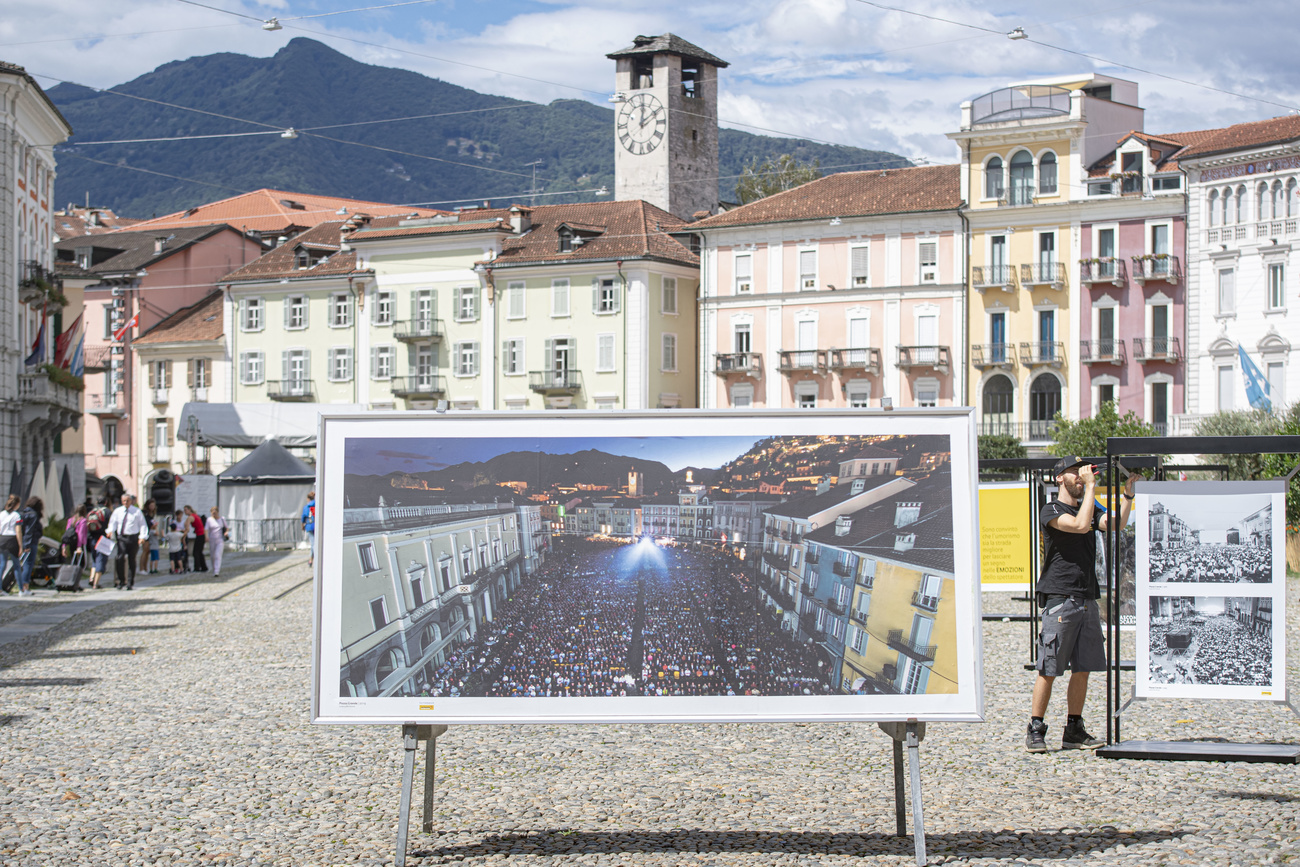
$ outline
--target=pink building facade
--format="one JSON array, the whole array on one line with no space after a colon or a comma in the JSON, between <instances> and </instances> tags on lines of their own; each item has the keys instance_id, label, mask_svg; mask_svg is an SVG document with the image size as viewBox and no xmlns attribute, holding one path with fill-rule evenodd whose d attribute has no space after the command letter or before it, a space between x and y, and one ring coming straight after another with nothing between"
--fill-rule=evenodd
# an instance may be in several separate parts
<instances>
[{"instance_id":1,"label":"pink building facade","mask_svg":"<svg viewBox=\"0 0 1300 867\"><path fill-rule=\"evenodd\" d=\"M879 406L883 397L896 406L960 406L963 392L964 267L957 166L837 174L706 219L689 227L701 238L701 406L707 408L819 408Z\"/></svg>"}]
</instances>

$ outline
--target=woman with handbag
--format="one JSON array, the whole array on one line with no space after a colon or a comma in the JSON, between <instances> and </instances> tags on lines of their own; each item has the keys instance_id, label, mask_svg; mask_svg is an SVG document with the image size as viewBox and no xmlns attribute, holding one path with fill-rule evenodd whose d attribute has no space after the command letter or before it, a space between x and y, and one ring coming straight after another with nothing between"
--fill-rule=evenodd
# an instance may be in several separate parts
<instances>
[{"instance_id":1,"label":"woman with handbag","mask_svg":"<svg viewBox=\"0 0 1300 867\"><path fill-rule=\"evenodd\" d=\"M21 521L19 511L20 497L11 494L7 499L4 510L0 512L0 578L3 582L4 593L11 592L12 584L16 583L21 552L20 525ZM9 575L12 569L12 581Z\"/></svg>"},{"instance_id":2,"label":"woman with handbag","mask_svg":"<svg viewBox=\"0 0 1300 867\"><path fill-rule=\"evenodd\" d=\"M113 543L105 538L107 519L102 508L97 508L88 515L86 548L91 567L88 585L90 589L98 589L100 580L107 569L113 550Z\"/></svg>"}]
</instances>

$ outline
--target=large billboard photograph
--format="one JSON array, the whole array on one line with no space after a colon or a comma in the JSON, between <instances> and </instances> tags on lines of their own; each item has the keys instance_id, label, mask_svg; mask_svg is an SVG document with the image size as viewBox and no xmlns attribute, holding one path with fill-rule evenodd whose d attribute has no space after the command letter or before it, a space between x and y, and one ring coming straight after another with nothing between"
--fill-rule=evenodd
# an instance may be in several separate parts
<instances>
[{"instance_id":1,"label":"large billboard photograph","mask_svg":"<svg viewBox=\"0 0 1300 867\"><path fill-rule=\"evenodd\" d=\"M973 438L968 411L932 410L817 414L412 414L322 419L317 516L320 541L314 715L321 722L471 722L978 719L982 716Z\"/></svg>"},{"instance_id":2,"label":"large billboard photograph","mask_svg":"<svg viewBox=\"0 0 1300 867\"><path fill-rule=\"evenodd\" d=\"M1284 635L1273 623L1284 623L1285 569L1283 524L1285 481L1231 482L1139 482L1137 511L1137 602L1138 606L1137 689L1138 696L1253 699L1279 702L1285 699Z\"/></svg>"}]
</instances>

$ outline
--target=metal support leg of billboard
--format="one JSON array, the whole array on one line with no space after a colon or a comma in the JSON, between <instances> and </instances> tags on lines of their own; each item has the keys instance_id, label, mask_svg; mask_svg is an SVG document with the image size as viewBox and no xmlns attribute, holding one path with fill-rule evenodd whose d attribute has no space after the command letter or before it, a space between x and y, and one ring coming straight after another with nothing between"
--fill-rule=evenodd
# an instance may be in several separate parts
<instances>
[{"instance_id":1,"label":"metal support leg of billboard","mask_svg":"<svg viewBox=\"0 0 1300 867\"><path fill-rule=\"evenodd\" d=\"M896 822L897 836L906 836L906 805L907 801L904 782L903 753L905 747L908 755L913 823L913 832L917 866L922 867L927 863L919 758L919 742L924 739L926 723L910 720L905 723L897 722L882 722L877 725L893 739L893 763Z\"/></svg>"},{"instance_id":2,"label":"metal support leg of billboard","mask_svg":"<svg viewBox=\"0 0 1300 867\"><path fill-rule=\"evenodd\" d=\"M1099 757L1175 761L1183 760L1300 763L1300 750L1293 744L1209 742L1120 741L1120 717L1133 702L1135 695L1127 702L1123 701L1121 672L1126 668L1121 661L1119 619L1122 604L1120 534L1108 527L1106 538L1108 577L1113 588L1108 599L1107 645L1109 654L1107 674L1107 744L1096 751ZM1130 469L1144 467L1154 456L1157 462L1157 479L1160 475L1160 455L1300 454L1300 436L1288 435L1264 436L1120 437L1107 438L1107 462ZM1109 501L1115 503L1123 482L1117 473L1110 475ZM1226 469L1219 464L1201 468L1226 474ZM1300 715L1287 698L1273 703L1283 705ZM1298 467L1286 476L1288 482L1299 471ZM1279 627L1285 630L1285 621Z\"/></svg>"},{"instance_id":3,"label":"metal support leg of billboard","mask_svg":"<svg viewBox=\"0 0 1300 867\"><path fill-rule=\"evenodd\" d=\"M422 820L422 829L426 834L433 831L432 814L436 761L436 739L448 730L446 725L425 725L407 724L402 727L404 752L402 784L399 808L398 836L394 863L396 867L404 867L406 860L407 842L409 831L409 819L414 779L415 756L419 742L423 740L426 744Z\"/></svg>"}]
</instances>

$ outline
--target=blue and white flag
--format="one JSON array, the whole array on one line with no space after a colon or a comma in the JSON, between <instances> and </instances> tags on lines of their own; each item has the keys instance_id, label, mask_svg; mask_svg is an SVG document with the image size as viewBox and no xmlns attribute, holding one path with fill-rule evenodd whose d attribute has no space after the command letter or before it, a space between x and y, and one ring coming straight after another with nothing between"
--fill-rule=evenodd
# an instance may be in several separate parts
<instances>
[{"instance_id":1,"label":"blue and white flag","mask_svg":"<svg viewBox=\"0 0 1300 867\"><path fill-rule=\"evenodd\" d=\"M83 333L74 351L69 363L69 372L74 376L83 377L85 372L84 357L84 351L85 337Z\"/></svg>"},{"instance_id":2,"label":"blue and white flag","mask_svg":"<svg viewBox=\"0 0 1300 867\"><path fill-rule=\"evenodd\" d=\"M1245 380L1247 398L1252 408L1272 411L1269 382L1246 353L1243 346L1239 345L1239 354L1242 370Z\"/></svg>"}]
</instances>

